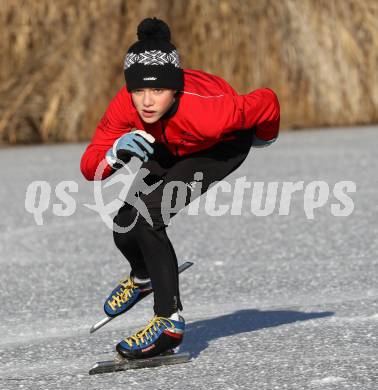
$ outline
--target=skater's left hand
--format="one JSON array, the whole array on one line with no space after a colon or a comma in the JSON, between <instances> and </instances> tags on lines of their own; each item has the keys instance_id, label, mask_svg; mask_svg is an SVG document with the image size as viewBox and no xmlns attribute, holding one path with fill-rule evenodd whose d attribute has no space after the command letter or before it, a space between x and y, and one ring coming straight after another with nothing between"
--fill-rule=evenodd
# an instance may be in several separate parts
<instances>
[{"instance_id":1,"label":"skater's left hand","mask_svg":"<svg viewBox=\"0 0 378 390\"><path fill-rule=\"evenodd\" d=\"M115 141L113 145L106 154L107 161L113 168L117 169L123 165L118 162L128 163L133 155L141 159L142 161L147 162L149 158L154 152L152 145L155 141L155 138L150 134L142 130L134 129L130 132L125 134Z\"/></svg>"}]
</instances>

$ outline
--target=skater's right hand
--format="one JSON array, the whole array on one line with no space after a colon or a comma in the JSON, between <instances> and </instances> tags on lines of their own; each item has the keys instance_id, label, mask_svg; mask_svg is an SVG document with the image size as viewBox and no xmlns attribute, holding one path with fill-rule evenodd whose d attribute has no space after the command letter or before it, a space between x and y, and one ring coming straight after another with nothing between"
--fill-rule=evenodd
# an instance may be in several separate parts
<instances>
[{"instance_id":1,"label":"skater's right hand","mask_svg":"<svg viewBox=\"0 0 378 390\"><path fill-rule=\"evenodd\" d=\"M114 142L113 147L109 149L106 155L108 161L114 168L118 159L124 163L128 163L133 155L145 162L149 160L149 157L153 154L154 150L151 144L155 142L154 137L143 130L134 130L119 138Z\"/></svg>"}]
</instances>

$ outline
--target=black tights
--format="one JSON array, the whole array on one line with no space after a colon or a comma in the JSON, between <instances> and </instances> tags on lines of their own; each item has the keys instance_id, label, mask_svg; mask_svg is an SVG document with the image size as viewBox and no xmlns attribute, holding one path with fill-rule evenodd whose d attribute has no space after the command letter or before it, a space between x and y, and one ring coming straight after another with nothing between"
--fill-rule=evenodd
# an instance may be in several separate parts
<instances>
[{"instance_id":1,"label":"black tights","mask_svg":"<svg viewBox=\"0 0 378 390\"><path fill-rule=\"evenodd\" d=\"M215 182L223 179L241 165L247 156L251 146L252 130L243 130L233 133L238 136L236 140L221 142L210 148L187 156L179 157L173 155L161 144L154 145L155 151L151 159L142 165L132 184L138 183L138 177L143 178L144 182L150 186L162 181L154 190L147 194L140 192L138 197L145 205L150 217L150 221L146 220L140 212L141 208L132 204L125 203L114 219L115 224L126 229L122 232L113 231L115 244L129 262L131 267L131 274L140 278L150 277L154 292L154 313L159 316L168 317L179 309L183 310L180 298L177 257L171 242L167 235L166 230L170 220L177 212L199 196L206 192ZM163 191L166 184L174 181L182 181L181 204L172 212L172 207L177 206L178 190L173 191L174 196L169 197L168 203L163 203ZM201 182L192 190L186 185L196 180ZM143 173L143 168L148 169L148 174ZM195 172L201 172L200 176ZM131 188L129 194L133 192Z\"/></svg>"}]
</instances>

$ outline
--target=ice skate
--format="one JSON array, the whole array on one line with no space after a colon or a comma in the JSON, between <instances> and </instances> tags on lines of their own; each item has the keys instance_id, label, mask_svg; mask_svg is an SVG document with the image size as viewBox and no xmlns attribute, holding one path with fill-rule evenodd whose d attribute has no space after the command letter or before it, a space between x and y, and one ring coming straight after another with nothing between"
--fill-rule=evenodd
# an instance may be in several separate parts
<instances>
[{"instance_id":1,"label":"ice skate","mask_svg":"<svg viewBox=\"0 0 378 390\"><path fill-rule=\"evenodd\" d=\"M120 356L127 359L141 359L150 358L172 350L178 346L182 342L185 328L185 319L177 313L174 313L170 318L154 316L147 326L131 336L126 338L116 345L116 349Z\"/></svg>"},{"instance_id":2,"label":"ice skate","mask_svg":"<svg viewBox=\"0 0 378 390\"><path fill-rule=\"evenodd\" d=\"M133 369L146 368L185 363L190 361L191 357L189 352L178 353L173 350L182 342L184 333L185 323L184 319L176 313L169 318L159 317L155 316L146 327L137 332L136 334L123 340L116 346L117 354L113 360L99 362L94 365L89 372L90 375L128 370Z\"/></svg>"},{"instance_id":3,"label":"ice skate","mask_svg":"<svg viewBox=\"0 0 378 390\"><path fill-rule=\"evenodd\" d=\"M104 310L106 314L106 317L99 321L90 328L90 333L93 333L121 314L126 312L132 308L137 303L153 291L151 283L141 284L136 283L129 277L121 281L117 287L112 292L104 304ZM191 262L185 262L179 266L178 270L180 274L194 264Z\"/></svg>"},{"instance_id":4,"label":"ice skate","mask_svg":"<svg viewBox=\"0 0 378 390\"><path fill-rule=\"evenodd\" d=\"M129 310L138 302L142 299L152 291L152 287L149 279L138 283L132 276L130 276L120 281L116 288L112 291L107 299L104 304L104 310L106 315L110 317L115 317Z\"/></svg>"}]
</instances>

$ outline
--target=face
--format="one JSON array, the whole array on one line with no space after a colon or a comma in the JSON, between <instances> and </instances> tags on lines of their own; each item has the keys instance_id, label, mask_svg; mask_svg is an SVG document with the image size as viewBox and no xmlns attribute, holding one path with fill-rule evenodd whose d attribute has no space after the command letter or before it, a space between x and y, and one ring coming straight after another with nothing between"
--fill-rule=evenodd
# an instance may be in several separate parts
<instances>
[{"instance_id":1,"label":"face","mask_svg":"<svg viewBox=\"0 0 378 390\"><path fill-rule=\"evenodd\" d=\"M157 121L165 114L175 101L174 95L176 91L171 89L157 88L143 88L139 89L136 89L131 92L133 103L136 108L138 113L144 122L149 123L153 123Z\"/></svg>"}]
</instances>

